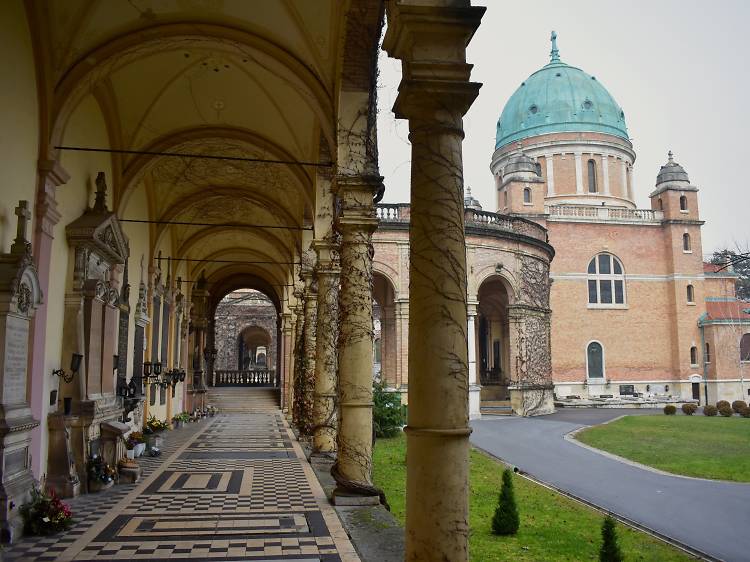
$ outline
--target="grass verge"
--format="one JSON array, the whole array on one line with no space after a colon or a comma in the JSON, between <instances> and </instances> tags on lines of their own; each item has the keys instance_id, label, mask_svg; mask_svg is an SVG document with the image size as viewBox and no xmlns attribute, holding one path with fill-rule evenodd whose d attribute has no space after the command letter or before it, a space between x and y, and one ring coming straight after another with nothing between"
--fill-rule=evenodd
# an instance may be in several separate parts
<instances>
[{"instance_id":1,"label":"grass verge","mask_svg":"<svg viewBox=\"0 0 750 562\"><path fill-rule=\"evenodd\" d=\"M515 492L521 518L521 525L518 535L511 537L501 537L493 535L490 528L501 485L503 465L496 460L472 448L470 459L470 559L479 562L502 560L533 561L567 561L598 560L603 515L581 504L518 476L514 477ZM385 490L393 513L403 524L405 520L406 458L406 443L403 434L394 438L377 440L374 455L373 475L376 484ZM618 536L626 560L663 562L693 560L690 556L644 533L618 524Z\"/></svg>"},{"instance_id":2,"label":"grass verge","mask_svg":"<svg viewBox=\"0 0 750 562\"><path fill-rule=\"evenodd\" d=\"M627 416L611 423L586 429L577 434L576 438L586 444L640 463L672 473L697 477L745 482L750 482L750 420L736 416L732 418L678 415L674 416Z\"/></svg>"}]
</instances>

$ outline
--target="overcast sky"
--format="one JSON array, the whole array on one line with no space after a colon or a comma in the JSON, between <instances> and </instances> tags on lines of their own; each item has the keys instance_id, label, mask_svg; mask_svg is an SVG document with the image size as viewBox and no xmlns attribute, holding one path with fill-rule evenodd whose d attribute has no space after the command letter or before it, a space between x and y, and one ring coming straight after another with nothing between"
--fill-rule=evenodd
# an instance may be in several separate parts
<instances>
[{"instance_id":1,"label":"overcast sky","mask_svg":"<svg viewBox=\"0 0 750 562\"><path fill-rule=\"evenodd\" d=\"M464 167L465 183L487 211L497 210L489 163L494 148L496 125L501 109L522 81L549 61L549 32L557 30L561 60L597 77L624 109L628 128L637 156L635 167L635 192L637 207L650 208L648 197L669 149L688 173L693 184L699 187L700 214L703 221L703 253L722 247L750 249L750 160L747 145L750 138L750 0L633 0L626 2L579 0L541 0L513 3L502 0L473 1L488 8L468 50L467 60L474 65L472 79L483 83L479 96L465 118ZM401 202L409 200L410 150L406 122L395 120L391 111L400 77L400 63L382 54L380 67L379 120L380 169L386 184L384 202Z\"/></svg>"}]
</instances>

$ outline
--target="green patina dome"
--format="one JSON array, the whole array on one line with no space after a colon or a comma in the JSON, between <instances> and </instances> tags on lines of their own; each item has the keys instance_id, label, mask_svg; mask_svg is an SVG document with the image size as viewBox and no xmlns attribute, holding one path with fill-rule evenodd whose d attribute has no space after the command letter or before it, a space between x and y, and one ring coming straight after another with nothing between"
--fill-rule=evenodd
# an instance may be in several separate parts
<instances>
[{"instance_id":1,"label":"green patina dome","mask_svg":"<svg viewBox=\"0 0 750 562\"><path fill-rule=\"evenodd\" d=\"M561 62L556 43L556 34L552 32L551 62L531 75L514 93L505 106L497 124L496 149L522 139L547 133L566 132L596 132L614 135L625 139L629 138L622 109L600 82L580 69Z\"/></svg>"}]
</instances>

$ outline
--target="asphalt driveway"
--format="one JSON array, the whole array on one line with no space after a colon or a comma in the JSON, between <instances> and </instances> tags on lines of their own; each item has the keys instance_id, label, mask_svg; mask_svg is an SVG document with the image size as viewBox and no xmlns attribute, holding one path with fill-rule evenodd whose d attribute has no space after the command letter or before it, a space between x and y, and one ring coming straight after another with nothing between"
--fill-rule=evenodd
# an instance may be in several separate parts
<instances>
[{"instance_id":1,"label":"asphalt driveway","mask_svg":"<svg viewBox=\"0 0 750 562\"><path fill-rule=\"evenodd\" d=\"M584 499L600 507L635 521L714 557L729 561L750 561L750 484L719 482L675 477L657 473L612 459L565 440L564 435L583 426L597 424L622 414L647 415L654 412L640 410L563 410L553 415L534 418L519 418L513 417L474 421L471 443L512 464L536 478Z\"/></svg>"}]
</instances>

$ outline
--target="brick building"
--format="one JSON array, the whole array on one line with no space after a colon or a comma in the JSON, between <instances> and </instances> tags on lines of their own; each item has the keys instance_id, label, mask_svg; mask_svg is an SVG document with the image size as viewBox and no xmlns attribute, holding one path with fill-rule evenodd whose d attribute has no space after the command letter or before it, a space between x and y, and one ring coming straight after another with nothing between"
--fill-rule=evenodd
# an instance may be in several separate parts
<instances>
[{"instance_id":1,"label":"brick building","mask_svg":"<svg viewBox=\"0 0 750 562\"><path fill-rule=\"evenodd\" d=\"M750 374L750 304L735 299L736 274L703 264L698 191L671 153L658 174L646 208L639 208L634 196L632 172L636 154L627 131L624 112L597 78L561 61L554 34L550 62L525 80L507 102L498 121L496 143L490 166L497 190L497 213L485 213L468 192L466 206L470 354L476 349L476 378L482 385L482 400L509 399L515 381L522 379L522 363L514 359L521 341L514 333L514 315L527 312L515 307L515 269L508 266L530 251L516 236L497 238L497 227L512 233L516 224L507 221L523 218L545 227L554 255L549 272L550 282L552 378L557 399L608 401L733 400L750 396L750 386L745 382ZM408 317L408 279L397 277L392 313L389 308L387 287L376 279L375 299L382 305L381 371L396 386L408 384L403 355L406 345L399 327ZM375 268L385 278L408 252L408 236L394 226L394 214L409 215L406 206L392 205L381 208L381 225L376 237ZM495 263L494 282L487 283L480 263ZM472 314L477 313L475 341L471 342Z\"/></svg>"}]
</instances>

